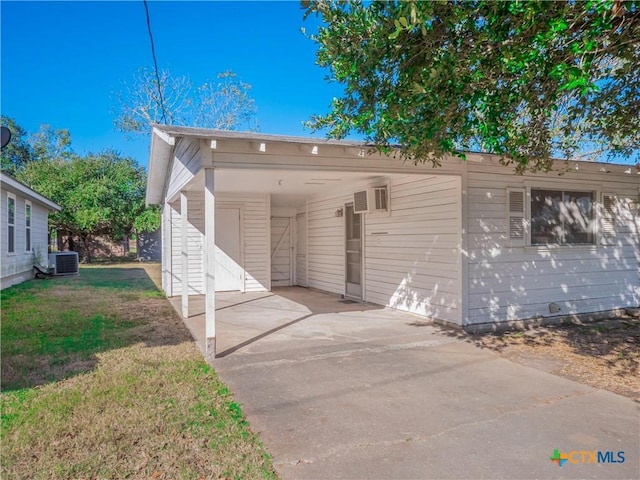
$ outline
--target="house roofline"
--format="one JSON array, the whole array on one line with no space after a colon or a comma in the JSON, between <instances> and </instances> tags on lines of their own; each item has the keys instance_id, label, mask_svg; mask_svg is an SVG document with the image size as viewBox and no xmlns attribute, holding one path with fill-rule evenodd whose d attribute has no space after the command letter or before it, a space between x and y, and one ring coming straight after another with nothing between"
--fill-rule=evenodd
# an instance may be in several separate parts
<instances>
[{"instance_id":1,"label":"house roofline","mask_svg":"<svg viewBox=\"0 0 640 480\"><path fill-rule=\"evenodd\" d=\"M161 204L163 197L174 147L179 138L201 139L210 141L217 140L230 140L256 142L272 142L290 144L354 148L371 149L374 145L361 141L346 140L267 134L252 132L242 132L169 125L151 124L152 132L146 200L147 204ZM633 165L609 162L593 162L581 160L552 159L554 163L573 163L589 165L596 169L609 168L631 168ZM499 155L483 152L466 151L461 153L498 161ZM390 146L396 149L401 148L397 145ZM451 155L450 159L456 158L455 154Z\"/></svg>"},{"instance_id":2,"label":"house roofline","mask_svg":"<svg viewBox=\"0 0 640 480\"><path fill-rule=\"evenodd\" d=\"M219 139L230 139L295 143L306 144L329 145L352 147L373 148L374 144L367 142L355 140L341 140L319 137L311 137L271 134L267 134L248 131L237 131L157 124L152 124L153 131L161 132L170 138L181 137L199 138L208 140ZM552 162L575 162L599 165L632 166L631 164L573 159L551 157ZM501 158L499 154L473 150L461 150L456 153L465 154L486 155L496 158ZM400 149L402 145L396 144L388 145L394 149Z\"/></svg>"},{"instance_id":3,"label":"house roofline","mask_svg":"<svg viewBox=\"0 0 640 480\"><path fill-rule=\"evenodd\" d=\"M0 179L3 187L8 187L18 191L32 200L44 205L53 211L59 211L63 208L56 203L35 191L26 185L5 173L0 173Z\"/></svg>"}]
</instances>

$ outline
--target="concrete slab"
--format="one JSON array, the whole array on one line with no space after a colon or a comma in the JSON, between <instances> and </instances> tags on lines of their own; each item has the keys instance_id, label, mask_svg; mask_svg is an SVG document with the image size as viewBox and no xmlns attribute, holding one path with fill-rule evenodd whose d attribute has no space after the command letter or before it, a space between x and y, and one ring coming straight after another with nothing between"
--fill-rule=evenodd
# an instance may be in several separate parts
<instances>
[{"instance_id":1,"label":"concrete slab","mask_svg":"<svg viewBox=\"0 0 640 480\"><path fill-rule=\"evenodd\" d=\"M219 313L219 341L229 353L215 360L215 369L242 405L252 428L259 433L282 478L603 478L640 478L640 416L637 404L628 399L508 361L464 341L437 326L428 325L413 316L368 305L340 303L338 298L298 288L243 303L234 298ZM562 453L579 452L624 452L624 463L567 463L561 467L549 459L557 448ZM577 453L571 459L580 461L583 454Z\"/></svg>"}]
</instances>

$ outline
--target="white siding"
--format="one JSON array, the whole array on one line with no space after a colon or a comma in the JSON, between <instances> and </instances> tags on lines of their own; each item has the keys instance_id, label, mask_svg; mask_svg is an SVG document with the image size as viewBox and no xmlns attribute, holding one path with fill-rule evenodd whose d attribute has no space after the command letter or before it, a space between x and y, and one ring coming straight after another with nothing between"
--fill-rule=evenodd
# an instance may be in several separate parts
<instances>
[{"instance_id":1,"label":"white siding","mask_svg":"<svg viewBox=\"0 0 640 480\"><path fill-rule=\"evenodd\" d=\"M201 165L200 148L200 143L198 139L179 138L175 146L175 151L172 163L168 186L167 187L166 198L171 199L181 191L194 177L200 169Z\"/></svg>"},{"instance_id":2,"label":"white siding","mask_svg":"<svg viewBox=\"0 0 640 480\"><path fill-rule=\"evenodd\" d=\"M32 273L34 258L43 265L48 264L48 210L35 201L31 200L32 210L31 244L32 252L26 252L25 215L25 198L18 191L3 189L0 196L1 202L0 223L2 227L0 236L1 266L2 289L30 277ZM8 190L16 196L15 209L15 253L9 254L7 245L8 235L7 194ZM11 279L15 276L19 276L20 278Z\"/></svg>"},{"instance_id":3,"label":"white siding","mask_svg":"<svg viewBox=\"0 0 640 480\"><path fill-rule=\"evenodd\" d=\"M394 176L391 181L390 203L391 215L365 214L364 267L365 271L364 296L367 301L455 323L461 323L461 281L460 242L461 220L461 177L443 176ZM356 190L354 185L348 193L309 199L308 248L309 286L340 294L344 293L344 217L335 217L335 211L353 198L349 194Z\"/></svg>"},{"instance_id":4,"label":"white siding","mask_svg":"<svg viewBox=\"0 0 640 480\"><path fill-rule=\"evenodd\" d=\"M233 196L226 194L217 194L216 199L216 207L233 206L242 207L244 220L243 228L244 248L245 292L268 291L269 283L267 260L269 253L269 245L267 231L267 224L269 220L266 195L251 195ZM204 195L200 193L188 192L188 211L189 295L205 294L203 264L204 220L203 216L204 206ZM171 264L172 291L167 295L174 296L182 294L181 282L180 207L178 201L172 205L170 220L172 245L171 250Z\"/></svg>"},{"instance_id":5,"label":"white siding","mask_svg":"<svg viewBox=\"0 0 640 480\"><path fill-rule=\"evenodd\" d=\"M296 273L296 285L307 287L308 286L307 277L307 235L306 206L304 211L306 212L297 214L296 221L296 236L295 243L296 259L295 263Z\"/></svg>"},{"instance_id":6,"label":"white siding","mask_svg":"<svg viewBox=\"0 0 640 480\"><path fill-rule=\"evenodd\" d=\"M339 294L344 294L345 286L345 268L344 263L345 245L344 217L335 217L336 209L343 208L344 203L350 202L351 198L348 193L341 193L321 198L311 198L308 202L308 235L307 239L308 257L308 283L310 287Z\"/></svg>"},{"instance_id":7,"label":"white siding","mask_svg":"<svg viewBox=\"0 0 640 480\"><path fill-rule=\"evenodd\" d=\"M637 201L640 178L637 174L611 173L600 173L597 165L586 164L577 171L572 169L563 175L545 174L512 175L506 167L485 161L481 163L469 163L467 208L468 214L468 299L469 317L465 323L473 324L550 316L549 303L557 303L561 309L560 314L586 313L640 304L638 236L638 212L620 212L616 226L616 235L609 245L544 247L533 246L509 247L507 242L506 201L507 188L539 187L573 190L591 190L615 194Z\"/></svg>"}]
</instances>

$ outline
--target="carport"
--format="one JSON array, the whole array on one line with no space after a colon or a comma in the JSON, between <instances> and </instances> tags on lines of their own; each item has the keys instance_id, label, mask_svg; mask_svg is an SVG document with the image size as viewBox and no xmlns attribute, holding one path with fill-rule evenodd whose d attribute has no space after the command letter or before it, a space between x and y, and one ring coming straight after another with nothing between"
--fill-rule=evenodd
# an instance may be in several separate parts
<instances>
[{"instance_id":1,"label":"carport","mask_svg":"<svg viewBox=\"0 0 640 480\"><path fill-rule=\"evenodd\" d=\"M179 301L182 318L192 318L204 311L205 327L204 349L207 362L232 347L217 344L217 317L226 311L216 306L219 292L237 292L246 295L242 302L281 286L306 286L355 301L379 305L461 325L463 317L462 216L462 161L453 159L436 170L430 165L405 163L400 158L369 152L367 145L351 142L198 129L172 126L153 126L147 190L147 203L162 206L162 287L167 296Z\"/></svg>"},{"instance_id":2,"label":"carport","mask_svg":"<svg viewBox=\"0 0 640 480\"><path fill-rule=\"evenodd\" d=\"M345 299L335 294L299 287L275 287L269 292L242 293L238 292L216 292L216 305L217 359L224 358L232 354L277 354L287 350L309 351L372 338L379 334L389 341L389 337L403 338L393 331L408 326L424 326L428 323L421 317L403 312L399 312L373 304ZM206 296L189 296L189 316L183 319L198 347L205 354L206 349L205 312ZM170 301L178 313L182 313L181 297L172 297Z\"/></svg>"}]
</instances>

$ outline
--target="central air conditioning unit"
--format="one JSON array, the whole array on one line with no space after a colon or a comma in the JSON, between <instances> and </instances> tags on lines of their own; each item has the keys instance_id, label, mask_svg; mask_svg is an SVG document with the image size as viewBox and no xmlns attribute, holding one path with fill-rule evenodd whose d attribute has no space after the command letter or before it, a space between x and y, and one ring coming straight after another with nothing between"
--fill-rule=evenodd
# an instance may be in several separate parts
<instances>
[{"instance_id":1,"label":"central air conditioning unit","mask_svg":"<svg viewBox=\"0 0 640 480\"><path fill-rule=\"evenodd\" d=\"M49 265L50 273L54 275L75 275L79 274L79 261L77 252L58 252L49 254Z\"/></svg>"},{"instance_id":2,"label":"central air conditioning unit","mask_svg":"<svg viewBox=\"0 0 640 480\"><path fill-rule=\"evenodd\" d=\"M389 200L387 185L383 186L368 188L365 190L354 192L353 199L354 213L359 214L368 213L385 212L389 212L388 198Z\"/></svg>"}]
</instances>

